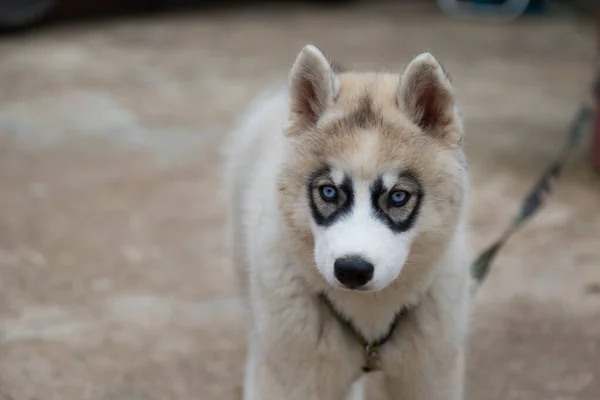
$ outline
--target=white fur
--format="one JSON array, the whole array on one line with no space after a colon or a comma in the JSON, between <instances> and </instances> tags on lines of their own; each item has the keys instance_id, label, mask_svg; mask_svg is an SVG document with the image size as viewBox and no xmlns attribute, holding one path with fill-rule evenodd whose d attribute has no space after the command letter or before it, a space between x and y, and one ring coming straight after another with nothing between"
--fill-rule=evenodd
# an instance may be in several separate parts
<instances>
[{"instance_id":1,"label":"white fur","mask_svg":"<svg viewBox=\"0 0 600 400\"><path fill-rule=\"evenodd\" d=\"M369 182L362 182L354 180L355 203L349 216L329 227L323 228L313 222L312 227L315 238L315 262L319 270L330 284L335 287L344 288L334 275L334 263L336 259L354 255L362 257L372 263L375 268L373 278L360 290L371 291L380 291L397 278L406 261L411 243L413 229L401 234L394 234L384 223L373 216L371 204Z\"/></svg>"},{"instance_id":2,"label":"white fur","mask_svg":"<svg viewBox=\"0 0 600 400\"><path fill-rule=\"evenodd\" d=\"M345 220L327 230L312 226L316 240L315 263L328 285L315 271L315 264L294 256L292 236L278 207L276 179L286 154L287 142L282 132L288 121L289 100L287 89L257 101L230 139L226 164L230 204L229 212L232 243L236 264L247 281L244 285L249 313L248 350L244 384L244 400L341 400L353 393L362 398L361 385L353 385L361 376L364 354L354 337L343 328L316 296L324 290L339 311L351 319L369 340L379 337L404 305L417 303L381 350L385 387L391 399L422 400L458 400L462 398L464 345L467 330L469 303L468 244L465 203L461 211L460 222L444 254L421 292L391 290L389 284L399 275L409 250L412 234L394 235L370 215L367 185L358 185L354 212ZM333 289L337 284L332 272L332 260L350 252L363 254L375 263L376 271L370 287L378 292L366 293Z\"/></svg>"}]
</instances>

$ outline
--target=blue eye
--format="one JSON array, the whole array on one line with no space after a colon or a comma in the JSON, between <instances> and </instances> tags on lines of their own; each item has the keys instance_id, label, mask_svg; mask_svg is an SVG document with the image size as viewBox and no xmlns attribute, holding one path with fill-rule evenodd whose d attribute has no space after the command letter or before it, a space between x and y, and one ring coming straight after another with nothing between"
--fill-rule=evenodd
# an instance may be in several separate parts
<instances>
[{"instance_id":1,"label":"blue eye","mask_svg":"<svg viewBox=\"0 0 600 400\"><path fill-rule=\"evenodd\" d=\"M327 202L333 202L337 200L337 190L333 186L327 185L325 185L320 188L320 194L323 200Z\"/></svg>"},{"instance_id":2,"label":"blue eye","mask_svg":"<svg viewBox=\"0 0 600 400\"><path fill-rule=\"evenodd\" d=\"M403 206L407 203L410 198L410 194L407 192L402 190L398 190L391 193L389 198L390 206L395 207L399 207Z\"/></svg>"}]
</instances>

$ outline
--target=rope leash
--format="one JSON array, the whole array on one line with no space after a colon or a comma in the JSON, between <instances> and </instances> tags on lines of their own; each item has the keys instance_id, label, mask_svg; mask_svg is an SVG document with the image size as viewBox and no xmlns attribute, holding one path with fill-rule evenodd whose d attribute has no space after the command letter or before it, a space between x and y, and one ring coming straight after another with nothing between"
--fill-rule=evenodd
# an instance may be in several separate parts
<instances>
[{"instance_id":1,"label":"rope leash","mask_svg":"<svg viewBox=\"0 0 600 400\"><path fill-rule=\"evenodd\" d=\"M471 265L471 274L479 287L488 274L492 263L499 251L516 232L542 208L546 201L548 196L552 193L554 185L562 173L570 155L580 142L586 129L594 116L594 101L588 101L582 105L570 124L562 151L558 157L548 166L524 199L517 215L509 226L497 240L479 255ZM600 93L600 64L597 72L596 83L593 90L594 94ZM599 98L594 95L593 99Z\"/></svg>"}]
</instances>

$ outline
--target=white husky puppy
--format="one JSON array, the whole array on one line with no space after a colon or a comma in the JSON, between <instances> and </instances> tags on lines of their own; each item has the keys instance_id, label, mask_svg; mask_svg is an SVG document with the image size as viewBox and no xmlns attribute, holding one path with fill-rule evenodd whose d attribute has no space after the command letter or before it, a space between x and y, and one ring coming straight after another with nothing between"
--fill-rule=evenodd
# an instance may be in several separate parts
<instances>
[{"instance_id":1,"label":"white husky puppy","mask_svg":"<svg viewBox=\"0 0 600 400\"><path fill-rule=\"evenodd\" d=\"M248 309L248 351L244 387L245 400L342 400L366 371L379 369L385 375L383 389L391 399L418 400L460 400L463 391L464 355L470 296L467 208L468 181L462 145L463 130L449 79L438 61L429 52L414 57L403 74L338 72L319 49L309 44L300 52L291 71L288 88L258 101L231 137L227 152L227 174L230 228L235 262L241 273Z\"/></svg>"}]
</instances>

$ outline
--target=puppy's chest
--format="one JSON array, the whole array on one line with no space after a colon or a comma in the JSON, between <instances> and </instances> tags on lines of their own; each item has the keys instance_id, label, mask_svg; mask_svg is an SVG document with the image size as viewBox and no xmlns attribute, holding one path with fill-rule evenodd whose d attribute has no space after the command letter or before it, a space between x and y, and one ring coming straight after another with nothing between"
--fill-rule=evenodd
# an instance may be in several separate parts
<instances>
[{"instance_id":1,"label":"puppy's chest","mask_svg":"<svg viewBox=\"0 0 600 400\"><path fill-rule=\"evenodd\" d=\"M405 323L409 310L403 307L397 310L382 315L375 312L370 315L362 315L362 319L348 317L336 307L334 303L326 296L322 294L321 299L332 321L346 338L350 346L360 353L360 368L365 373L383 370L385 365L394 366L394 353L398 354L398 345L403 335L398 331Z\"/></svg>"},{"instance_id":2,"label":"puppy's chest","mask_svg":"<svg viewBox=\"0 0 600 400\"><path fill-rule=\"evenodd\" d=\"M407 335L395 330L384 334L389 336L383 336L376 340L372 341L367 341L362 337L358 337L355 332L351 331L347 328L342 326L343 333L347 339L347 347L356 355L355 360L356 364L355 367L359 368L362 374L367 374L382 371L393 371L402 368L403 361L402 350L402 343L406 341Z\"/></svg>"}]
</instances>

